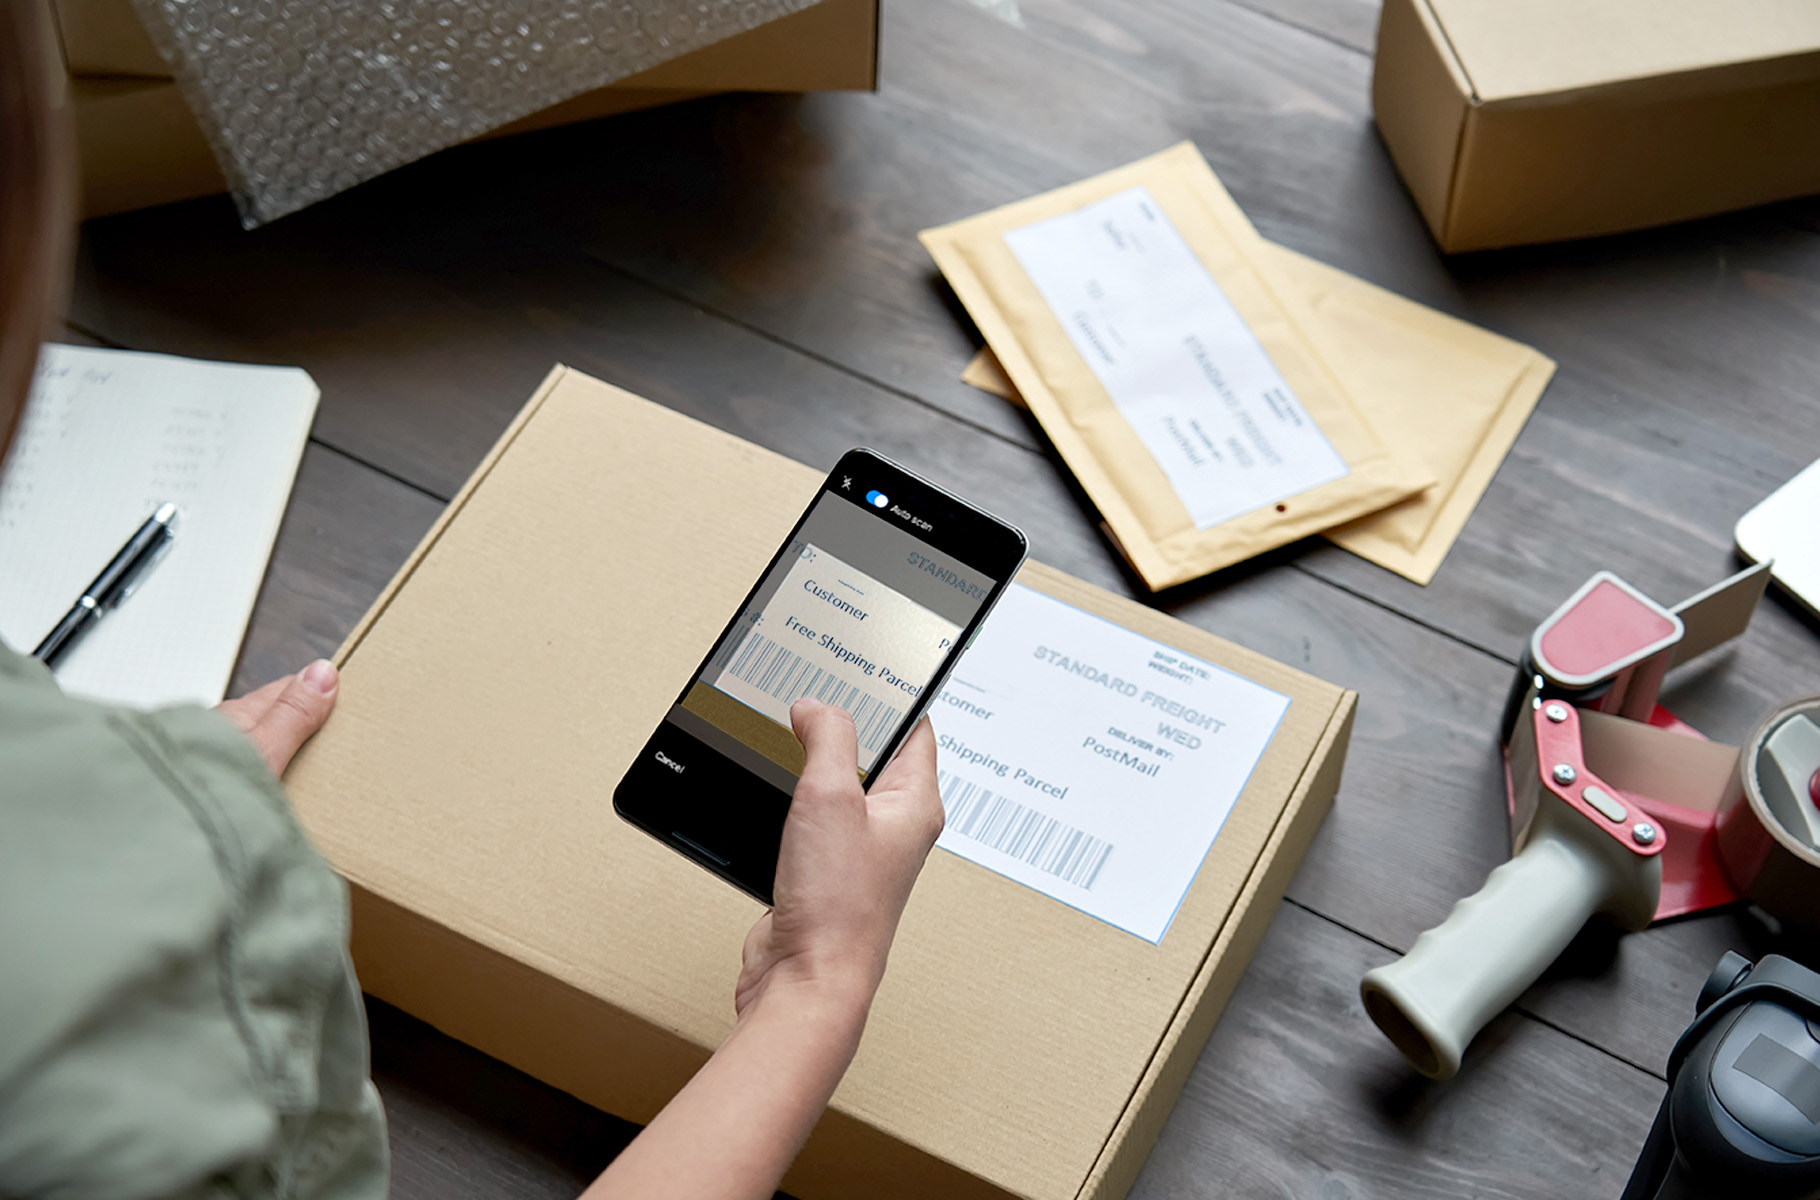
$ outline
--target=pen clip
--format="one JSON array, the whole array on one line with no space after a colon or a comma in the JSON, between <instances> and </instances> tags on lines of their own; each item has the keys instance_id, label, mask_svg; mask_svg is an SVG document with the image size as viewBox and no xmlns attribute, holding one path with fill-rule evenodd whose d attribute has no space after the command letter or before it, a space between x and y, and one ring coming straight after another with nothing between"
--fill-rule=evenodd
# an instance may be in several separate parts
<instances>
[{"instance_id":1,"label":"pen clip","mask_svg":"<svg viewBox=\"0 0 1820 1200\"><path fill-rule=\"evenodd\" d=\"M132 580L110 607L117 607L122 604L136 592L155 568L170 551L175 541L174 535L167 526L163 533L159 544L152 552L150 557L137 572Z\"/></svg>"}]
</instances>

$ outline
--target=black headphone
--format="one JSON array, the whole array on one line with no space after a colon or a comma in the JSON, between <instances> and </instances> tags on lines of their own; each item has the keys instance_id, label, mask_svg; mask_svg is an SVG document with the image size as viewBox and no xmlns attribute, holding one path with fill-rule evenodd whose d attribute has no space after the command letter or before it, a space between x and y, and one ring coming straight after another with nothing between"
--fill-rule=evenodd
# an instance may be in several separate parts
<instances>
[{"instance_id":1,"label":"black headphone","mask_svg":"<svg viewBox=\"0 0 1820 1200\"><path fill-rule=\"evenodd\" d=\"M1696 1018L1677 1042L1668 1063L1668 1089L1622 1200L1699 1200L1706 1197L1750 1196L1755 1200L1820 1200L1820 975L1779 955L1767 955L1755 965L1738 953L1727 952L1714 969L1700 993Z\"/></svg>"}]
</instances>

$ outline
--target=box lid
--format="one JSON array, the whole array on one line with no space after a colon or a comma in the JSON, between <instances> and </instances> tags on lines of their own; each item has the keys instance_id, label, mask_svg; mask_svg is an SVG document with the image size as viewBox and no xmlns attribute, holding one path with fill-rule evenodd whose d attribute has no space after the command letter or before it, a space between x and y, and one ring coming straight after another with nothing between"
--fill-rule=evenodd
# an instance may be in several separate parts
<instances>
[{"instance_id":1,"label":"box lid","mask_svg":"<svg viewBox=\"0 0 1820 1200\"><path fill-rule=\"evenodd\" d=\"M1809 62L1788 64L1804 76L1820 74L1820 5L1810 0L1522 0L1425 0L1478 100L1486 103L1735 66L1809 57Z\"/></svg>"},{"instance_id":2,"label":"box lid","mask_svg":"<svg viewBox=\"0 0 1820 1200\"><path fill-rule=\"evenodd\" d=\"M756 904L616 817L610 791L820 482L820 473L587 377L558 368L345 647L341 696L331 723L296 760L286 780L301 818L328 858L355 884L665 1033L711 1049L732 1029L732 985ZM1160 944L1153 945L942 850L932 854L909 905L862 1045L830 1108L1020 1197L1076 1197L1179 1026L1178 1017L1282 816L1352 694L1044 567L1029 567L1023 581L1255 679L1292 698L1288 711Z\"/></svg>"}]
</instances>

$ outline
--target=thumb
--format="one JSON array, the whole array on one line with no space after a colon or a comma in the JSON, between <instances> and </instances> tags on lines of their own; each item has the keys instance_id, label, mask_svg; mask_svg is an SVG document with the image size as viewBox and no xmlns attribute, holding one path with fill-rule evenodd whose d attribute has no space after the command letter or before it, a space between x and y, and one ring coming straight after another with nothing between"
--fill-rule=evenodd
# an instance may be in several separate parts
<instances>
[{"instance_id":1,"label":"thumb","mask_svg":"<svg viewBox=\"0 0 1820 1200\"><path fill-rule=\"evenodd\" d=\"M805 764L800 778L813 798L859 795L857 737L851 717L841 708L805 698L793 703L790 714L794 730L805 751Z\"/></svg>"},{"instance_id":2,"label":"thumb","mask_svg":"<svg viewBox=\"0 0 1820 1200\"><path fill-rule=\"evenodd\" d=\"M325 722L334 705L339 683L337 670L326 660L318 660L290 680L248 732L273 774L281 776L296 752Z\"/></svg>"}]
</instances>

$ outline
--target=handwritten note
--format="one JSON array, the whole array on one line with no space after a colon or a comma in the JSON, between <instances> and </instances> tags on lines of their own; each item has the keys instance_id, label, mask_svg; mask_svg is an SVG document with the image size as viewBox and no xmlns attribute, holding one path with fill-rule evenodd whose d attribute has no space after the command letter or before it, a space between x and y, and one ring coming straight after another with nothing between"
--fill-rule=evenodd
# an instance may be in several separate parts
<instances>
[{"instance_id":1,"label":"handwritten note","mask_svg":"<svg viewBox=\"0 0 1820 1200\"><path fill-rule=\"evenodd\" d=\"M47 345L11 454L0 474L0 641L28 653L141 523L164 501L179 506L172 548L127 601L90 631L59 665L58 678L65 691L137 707L184 701L215 703L224 695L313 419L319 389L300 369L209 363L166 356Z\"/></svg>"}]
</instances>

